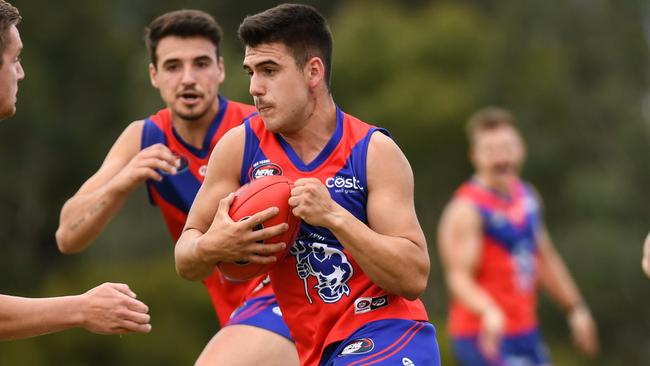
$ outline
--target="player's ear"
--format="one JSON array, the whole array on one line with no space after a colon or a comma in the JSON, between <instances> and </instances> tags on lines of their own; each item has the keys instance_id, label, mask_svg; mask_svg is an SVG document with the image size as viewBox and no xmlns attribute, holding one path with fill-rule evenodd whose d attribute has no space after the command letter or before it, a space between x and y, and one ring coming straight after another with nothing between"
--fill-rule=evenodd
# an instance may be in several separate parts
<instances>
[{"instance_id":1,"label":"player's ear","mask_svg":"<svg viewBox=\"0 0 650 366\"><path fill-rule=\"evenodd\" d=\"M313 57L307 61L305 65L305 75L308 81L308 85L312 88L317 86L324 81L325 71L325 67L323 62L320 57Z\"/></svg>"},{"instance_id":2,"label":"player's ear","mask_svg":"<svg viewBox=\"0 0 650 366\"><path fill-rule=\"evenodd\" d=\"M151 63L149 65L149 69L150 81L152 85L154 88L158 88L157 77L157 70L155 66Z\"/></svg>"},{"instance_id":3,"label":"player's ear","mask_svg":"<svg viewBox=\"0 0 650 366\"><path fill-rule=\"evenodd\" d=\"M219 56L217 61L218 63L218 67L220 68L221 72L219 79L219 84L223 83L225 79L226 74L225 65L223 57Z\"/></svg>"}]
</instances>

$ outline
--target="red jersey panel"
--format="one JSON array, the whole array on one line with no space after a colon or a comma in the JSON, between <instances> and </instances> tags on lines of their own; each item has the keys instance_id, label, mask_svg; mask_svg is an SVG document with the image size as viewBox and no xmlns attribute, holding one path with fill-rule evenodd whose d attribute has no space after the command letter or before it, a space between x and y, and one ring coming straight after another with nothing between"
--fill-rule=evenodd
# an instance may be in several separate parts
<instances>
[{"instance_id":1,"label":"red jersey panel","mask_svg":"<svg viewBox=\"0 0 650 366\"><path fill-rule=\"evenodd\" d=\"M166 108L146 119L143 128L141 149L159 143L165 144L179 159L181 164L176 175L162 174L164 179L160 182L150 180L146 183L151 202L159 207L174 242L180 237L190 208L203 181L210 155L217 142L228 130L239 125L256 112L253 106L230 101L220 96L219 111L211 124L201 150L184 142L173 128L171 121L171 111ZM244 282L228 282L216 268L212 275L203 281L207 288L221 325L225 324L234 310L256 289L263 289L255 295L271 294L270 286L260 286L263 277Z\"/></svg>"},{"instance_id":2,"label":"red jersey panel","mask_svg":"<svg viewBox=\"0 0 650 366\"><path fill-rule=\"evenodd\" d=\"M270 272L271 282L286 322L295 341L302 366L317 366L324 348L331 343L345 339L357 329L371 321L390 318L420 320L428 320L424 306L420 300L412 301L387 293L372 282L345 248L329 230L302 222L299 235L288 256ZM337 126L334 134L323 150L312 162L305 164L281 136L267 131L261 118L257 115L246 121L246 141L242 171L242 183L271 174L282 175L294 180L305 177L317 178L327 187L333 199L367 225L366 209L367 195L366 166L367 150L372 133L383 130L367 124L337 109Z\"/></svg>"},{"instance_id":3,"label":"red jersey panel","mask_svg":"<svg viewBox=\"0 0 650 366\"><path fill-rule=\"evenodd\" d=\"M480 213L483 225L482 253L475 276L477 282L494 300L504 312L506 319L505 335L511 335L531 330L537 326L536 309L536 295L538 256L536 233L540 224L539 205L531 189L523 181L517 180L511 184L509 195L504 195L483 186L475 181L466 182L455 194L456 199L461 199L471 202ZM480 318L455 299L451 301L449 321L450 333L456 337L477 335L480 329Z\"/></svg>"}]
</instances>

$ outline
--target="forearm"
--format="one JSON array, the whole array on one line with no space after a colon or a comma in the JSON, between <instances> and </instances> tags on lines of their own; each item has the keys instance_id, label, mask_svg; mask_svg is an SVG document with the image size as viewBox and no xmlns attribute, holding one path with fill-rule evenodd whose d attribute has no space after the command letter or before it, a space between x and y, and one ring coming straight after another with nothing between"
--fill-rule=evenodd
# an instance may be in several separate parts
<instances>
[{"instance_id":1,"label":"forearm","mask_svg":"<svg viewBox=\"0 0 650 366\"><path fill-rule=\"evenodd\" d=\"M56 233L56 239L60 251L67 254L83 251L103 230L113 217L123 205L130 192L122 191L114 188L109 184L94 192L83 194L79 194L69 200L62 208L59 227Z\"/></svg>"},{"instance_id":2,"label":"forearm","mask_svg":"<svg viewBox=\"0 0 650 366\"><path fill-rule=\"evenodd\" d=\"M213 271L216 265L217 261L213 261L206 258L202 255L199 247L199 243L202 233L194 229L190 229L184 231L175 246L175 264L177 273L185 279L194 281L201 280L209 276Z\"/></svg>"},{"instance_id":3,"label":"forearm","mask_svg":"<svg viewBox=\"0 0 650 366\"><path fill-rule=\"evenodd\" d=\"M37 299L0 295L0 339L19 339L58 331L70 328L81 326L83 320L79 311L80 301L78 296L57 297Z\"/></svg>"},{"instance_id":4,"label":"forearm","mask_svg":"<svg viewBox=\"0 0 650 366\"><path fill-rule=\"evenodd\" d=\"M337 238L351 255L370 279L380 287L389 293L401 296L412 300L418 297L424 290L427 284L430 264L428 254L419 246L411 240L406 238L383 235L374 231L343 208L337 212L337 218L332 220L333 224L329 229Z\"/></svg>"},{"instance_id":5,"label":"forearm","mask_svg":"<svg viewBox=\"0 0 650 366\"><path fill-rule=\"evenodd\" d=\"M478 284L470 274L460 271L449 271L446 279L452 296L474 314L479 315L483 314L487 309L494 308L500 308L490 294L478 285Z\"/></svg>"},{"instance_id":6,"label":"forearm","mask_svg":"<svg viewBox=\"0 0 650 366\"><path fill-rule=\"evenodd\" d=\"M540 263L540 281L542 286L549 294L567 313L579 306L583 305L582 297L577 287L570 274L559 255L553 251L544 254Z\"/></svg>"}]
</instances>

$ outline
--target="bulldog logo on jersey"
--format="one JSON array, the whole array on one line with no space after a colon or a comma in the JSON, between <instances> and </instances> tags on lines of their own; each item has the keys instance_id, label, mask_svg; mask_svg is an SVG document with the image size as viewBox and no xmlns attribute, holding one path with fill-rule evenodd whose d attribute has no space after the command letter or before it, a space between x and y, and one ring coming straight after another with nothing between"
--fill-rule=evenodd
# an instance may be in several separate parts
<instances>
[{"instance_id":1,"label":"bulldog logo on jersey","mask_svg":"<svg viewBox=\"0 0 650 366\"><path fill-rule=\"evenodd\" d=\"M296 257L297 261L296 267L299 278L303 280L305 287L305 293L310 303L314 303L309 293L308 282L309 276L314 276L318 282L314 287L316 289L319 296L325 303L334 303L340 300L343 295L350 296L350 289L347 283L352 276L353 272L353 268L346 256L342 251L322 243L311 243L300 240L297 240L289 252Z\"/></svg>"},{"instance_id":2,"label":"bulldog logo on jersey","mask_svg":"<svg viewBox=\"0 0 650 366\"><path fill-rule=\"evenodd\" d=\"M278 175L282 175L282 168L278 165L270 162L267 158L266 160L259 161L253 164L248 177L252 180L268 176Z\"/></svg>"}]
</instances>

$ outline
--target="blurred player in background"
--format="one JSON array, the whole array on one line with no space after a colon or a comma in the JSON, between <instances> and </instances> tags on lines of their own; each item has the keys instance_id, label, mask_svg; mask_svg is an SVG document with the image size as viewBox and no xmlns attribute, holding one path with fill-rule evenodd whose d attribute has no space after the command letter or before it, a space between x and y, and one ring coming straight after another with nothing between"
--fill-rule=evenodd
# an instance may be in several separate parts
<instances>
[{"instance_id":1,"label":"blurred player in background","mask_svg":"<svg viewBox=\"0 0 650 366\"><path fill-rule=\"evenodd\" d=\"M149 68L152 85L159 90L166 107L148 118L131 123L117 140L100 168L62 208L59 227L56 237L59 248L63 253L74 253L84 250L101 232L137 186L146 182L151 202L160 208L174 242L178 239L195 196L204 179L206 166L213 147L225 132L241 123L255 112L255 107L230 101L219 95L219 88L225 77L224 62L218 51L223 31L209 14L196 10L180 10L164 14L154 20L147 29L146 39L151 61ZM262 278L236 283L228 282L213 266L211 274L204 280L222 327L206 347L197 361L197 365L224 365L236 360L238 365L297 365L296 351L287 329L278 310L271 287ZM234 310L241 306L239 313L244 315L229 319Z\"/></svg>"},{"instance_id":2,"label":"blurred player in background","mask_svg":"<svg viewBox=\"0 0 650 366\"><path fill-rule=\"evenodd\" d=\"M244 19L238 33L246 48L244 66L250 77L249 90L260 114L228 132L217 145L210 160L206 181L197 195L183 233L176 246L176 264L179 272L188 279L199 280L211 274L216 258L215 249L225 246L232 248L232 261L242 259L259 264L276 259L261 252L272 245L257 243L287 229L286 223L252 231L254 227L277 213L275 206L260 212L242 222L233 222L227 213L234 197L231 193L243 184L272 172L295 181L289 202L295 215L303 220L299 235L289 254L270 271L271 282L304 366L329 365L440 365L434 327L427 320L427 313L418 297L426 287L430 265L426 242L414 209L414 180L408 161L386 131L367 124L345 113L337 107L330 92L332 36L326 21L316 9L308 5L284 4Z\"/></svg>"},{"instance_id":3,"label":"blurred player in background","mask_svg":"<svg viewBox=\"0 0 650 366\"><path fill-rule=\"evenodd\" d=\"M519 178L519 171L525 159L525 145L510 112L499 108L489 107L479 111L470 118L468 125L471 161L475 168L475 175L458 189L442 216L439 228L439 248L452 298L449 317L449 327L458 360L465 366L484 365L549 365L550 360L539 333L536 314L537 286L538 281L565 311L575 344L588 356L595 356L598 350L596 327L589 310L562 260L553 245L542 218L542 205L539 195L532 186Z\"/></svg>"},{"instance_id":4,"label":"blurred player in background","mask_svg":"<svg viewBox=\"0 0 650 366\"><path fill-rule=\"evenodd\" d=\"M643 246L643 260L641 261L641 265L643 268L643 270L648 277L650 277L650 233L648 233L648 235L645 239L645 243Z\"/></svg>"},{"instance_id":5,"label":"blurred player in background","mask_svg":"<svg viewBox=\"0 0 650 366\"><path fill-rule=\"evenodd\" d=\"M81 327L95 333L104 334L118 334L136 332L148 333L151 329L147 306L135 299L136 295L126 284L105 283L92 289L82 295L46 298L29 298L0 295L0 339L17 339L40 335L77 327ZM15 113L18 84L25 76L20 60L22 44L17 26L21 19L18 10L7 2L0 0L0 119L11 117Z\"/></svg>"}]
</instances>

